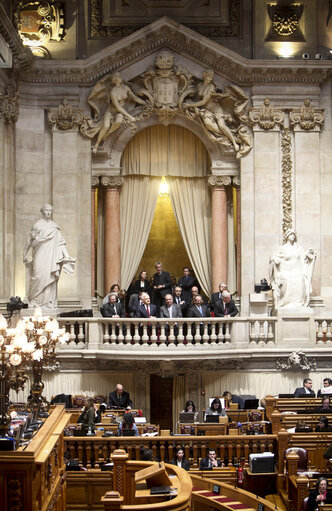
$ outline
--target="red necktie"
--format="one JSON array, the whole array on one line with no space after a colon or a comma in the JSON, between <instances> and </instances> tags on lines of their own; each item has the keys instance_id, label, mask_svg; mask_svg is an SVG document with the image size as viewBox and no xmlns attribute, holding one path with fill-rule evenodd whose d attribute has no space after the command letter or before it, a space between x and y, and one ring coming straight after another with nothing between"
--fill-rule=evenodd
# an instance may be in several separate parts
<instances>
[{"instance_id":1,"label":"red necktie","mask_svg":"<svg viewBox=\"0 0 332 511\"><path fill-rule=\"evenodd\" d=\"M147 306L147 313L149 317L150 315L149 306Z\"/></svg>"}]
</instances>

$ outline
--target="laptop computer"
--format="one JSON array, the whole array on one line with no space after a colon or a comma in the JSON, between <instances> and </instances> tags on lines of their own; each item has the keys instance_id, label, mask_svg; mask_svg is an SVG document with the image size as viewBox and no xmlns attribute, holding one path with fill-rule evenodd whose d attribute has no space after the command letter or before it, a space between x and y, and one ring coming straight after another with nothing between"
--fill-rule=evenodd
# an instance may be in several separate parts
<instances>
[{"instance_id":1,"label":"laptop computer","mask_svg":"<svg viewBox=\"0 0 332 511\"><path fill-rule=\"evenodd\" d=\"M182 423L193 423L194 421L195 413L193 412L180 412L179 417L179 422Z\"/></svg>"},{"instance_id":2,"label":"laptop computer","mask_svg":"<svg viewBox=\"0 0 332 511\"><path fill-rule=\"evenodd\" d=\"M292 394L279 394L278 397L281 398L294 398L294 393Z\"/></svg>"},{"instance_id":3,"label":"laptop computer","mask_svg":"<svg viewBox=\"0 0 332 511\"><path fill-rule=\"evenodd\" d=\"M135 436L135 430L131 429L127 429L129 430L122 430L122 436Z\"/></svg>"},{"instance_id":4,"label":"laptop computer","mask_svg":"<svg viewBox=\"0 0 332 511\"><path fill-rule=\"evenodd\" d=\"M169 486L160 486L158 487L151 487L150 492L151 495L158 494L167 494L171 493L171 487Z\"/></svg>"},{"instance_id":5,"label":"laptop computer","mask_svg":"<svg viewBox=\"0 0 332 511\"><path fill-rule=\"evenodd\" d=\"M219 415L206 415L205 422L210 423L219 423Z\"/></svg>"}]
</instances>

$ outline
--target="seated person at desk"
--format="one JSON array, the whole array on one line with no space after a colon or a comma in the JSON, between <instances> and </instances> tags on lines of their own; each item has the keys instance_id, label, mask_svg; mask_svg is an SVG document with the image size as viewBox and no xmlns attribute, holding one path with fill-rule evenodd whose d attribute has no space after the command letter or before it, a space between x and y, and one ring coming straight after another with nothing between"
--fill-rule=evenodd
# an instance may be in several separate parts
<instances>
[{"instance_id":1,"label":"seated person at desk","mask_svg":"<svg viewBox=\"0 0 332 511\"><path fill-rule=\"evenodd\" d=\"M222 466L221 461L217 460L217 458L215 450L210 448L207 457L201 459L199 467L200 470L217 468Z\"/></svg>"},{"instance_id":2,"label":"seated person at desk","mask_svg":"<svg viewBox=\"0 0 332 511\"><path fill-rule=\"evenodd\" d=\"M315 429L315 432L327 432L332 431L332 427L328 425L328 418L324 416L322 416L321 418L320 416L319 422Z\"/></svg>"},{"instance_id":3,"label":"seated person at desk","mask_svg":"<svg viewBox=\"0 0 332 511\"><path fill-rule=\"evenodd\" d=\"M197 411L193 401L192 400L188 400L185 405L185 407L182 411L181 413L187 413L185 412L194 413L194 421L196 422L198 419L199 412Z\"/></svg>"},{"instance_id":4,"label":"seated person at desk","mask_svg":"<svg viewBox=\"0 0 332 511\"><path fill-rule=\"evenodd\" d=\"M123 387L121 383L116 385L116 390L110 393L109 396L109 404L110 408L117 409L131 409L133 405L128 392L123 391Z\"/></svg>"},{"instance_id":5,"label":"seated person at desk","mask_svg":"<svg viewBox=\"0 0 332 511\"><path fill-rule=\"evenodd\" d=\"M118 431L117 432L118 436L123 436L123 432L126 431L133 431L135 432L134 436L138 436L138 430L136 425L134 419L133 415L128 412L123 415L122 422L121 422L118 427Z\"/></svg>"},{"instance_id":6,"label":"seated person at desk","mask_svg":"<svg viewBox=\"0 0 332 511\"><path fill-rule=\"evenodd\" d=\"M212 402L210 407L206 410L205 415L205 421L207 415L215 415L226 416L226 412L225 411L222 407L221 402L219 398L215 398Z\"/></svg>"},{"instance_id":7,"label":"seated person at desk","mask_svg":"<svg viewBox=\"0 0 332 511\"><path fill-rule=\"evenodd\" d=\"M228 399L228 404L233 403L238 404L238 408L241 409L243 409L244 408L245 400L239 396L231 394L229 391L225 391L222 396Z\"/></svg>"},{"instance_id":8,"label":"seated person at desk","mask_svg":"<svg viewBox=\"0 0 332 511\"><path fill-rule=\"evenodd\" d=\"M176 453L174 459L170 460L170 464L176 465L182 468L187 471L191 470L190 469L190 465L189 462L184 456L184 451L182 448L178 448L176 451Z\"/></svg>"},{"instance_id":9,"label":"seated person at desk","mask_svg":"<svg viewBox=\"0 0 332 511\"><path fill-rule=\"evenodd\" d=\"M329 378L324 378L323 383L323 387L317 391L317 397L320 397L324 395L325 394L332 394L332 380Z\"/></svg>"},{"instance_id":10,"label":"seated person at desk","mask_svg":"<svg viewBox=\"0 0 332 511\"><path fill-rule=\"evenodd\" d=\"M330 404L330 398L328 397L323 397L321 404L317 407L315 408L315 412L321 413L320 412L328 413L332 413L332 410Z\"/></svg>"},{"instance_id":11,"label":"seated person at desk","mask_svg":"<svg viewBox=\"0 0 332 511\"><path fill-rule=\"evenodd\" d=\"M328 498L329 502L332 497L331 491L327 489L328 483L327 479L321 477L317 479L316 488L310 491L308 502L308 511L314 511L322 504L323 504Z\"/></svg>"},{"instance_id":12,"label":"seated person at desk","mask_svg":"<svg viewBox=\"0 0 332 511\"><path fill-rule=\"evenodd\" d=\"M82 424L82 429L88 429L92 431L90 432L94 432L96 419L96 411L94 402L93 398L89 398L86 400L86 404L77 422Z\"/></svg>"},{"instance_id":13,"label":"seated person at desk","mask_svg":"<svg viewBox=\"0 0 332 511\"><path fill-rule=\"evenodd\" d=\"M313 431L311 427L307 425L304 421L300 420L299 420L296 425L294 432L311 432Z\"/></svg>"},{"instance_id":14,"label":"seated person at desk","mask_svg":"<svg viewBox=\"0 0 332 511\"><path fill-rule=\"evenodd\" d=\"M312 380L309 378L305 378L303 381L303 387L299 388L296 388L294 395L295 398L301 397L308 394L308 397L315 397L315 393L312 389Z\"/></svg>"}]
</instances>

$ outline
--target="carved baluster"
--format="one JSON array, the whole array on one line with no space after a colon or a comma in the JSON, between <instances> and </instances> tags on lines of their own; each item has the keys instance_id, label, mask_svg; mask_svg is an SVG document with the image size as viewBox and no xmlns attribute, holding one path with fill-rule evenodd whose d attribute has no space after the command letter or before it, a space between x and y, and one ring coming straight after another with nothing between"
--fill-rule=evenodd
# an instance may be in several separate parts
<instances>
[{"instance_id":1,"label":"carved baluster","mask_svg":"<svg viewBox=\"0 0 332 511\"><path fill-rule=\"evenodd\" d=\"M165 440L161 440L160 443L160 461L165 461Z\"/></svg>"},{"instance_id":2,"label":"carved baluster","mask_svg":"<svg viewBox=\"0 0 332 511\"><path fill-rule=\"evenodd\" d=\"M157 330L157 323L155 322L153 322L151 326L152 326L152 332L150 338L151 343L156 343L157 339L158 341Z\"/></svg>"},{"instance_id":3,"label":"carved baluster","mask_svg":"<svg viewBox=\"0 0 332 511\"><path fill-rule=\"evenodd\" d=\"M231 339L230 331L231 325L231 324L228 320L225 324L225 334L224 339L225 337L225 343L230 343Z\"/></svg>"},{"instance_id":4,"label":"carved baluster","mask_svg":"<svg viewBox=\"0 0 332 511\"><path fill-rule=\"evenodd\" d=\"M187 322L187 335L186 337L188 344L192 344L193 342L193 337L192 333L193 323L191 322Z\"/></svg>"},{"instance_id":5,"label":"carved baluster","mask_svg":"<svg viewBox=\"0 0 332 511\"><path fill-rule=\"evenodd\" d=\"M178 322L178 327L179 329L177 339L178 343L183 343L184 340L183 329L184 322L183 321L179 321L181 322Z\"/></svg>"},{"instance_id":6,"label":"carved baluster","mask_svg":"<svg viewBox=\"0 0 332 511\"><path fill-rule=\"evenodd\" d=\"M208 323L206 320L204 323L204 330L202 338L203 342L203 344L207 345L209 341L208 328Z\"/></svg>"},{"instance_id":7,"label":"carved baluster","mask_svg":"<svg viewBox=\"0 0 332 511\"><path fill-rule=\"evenodd\" d=\"M160 346L164 347L165 346L165 342L167 338L166 339L165 330L165 323L160 323L161 332L160 335L159 339L160 341Z\"/></svg>"},{"instance_id":8,"label":"carved baluster","mask_svg":"<svg viewBox=\"0 0 332 511\"><path fill-rule=\"evenodd\" d=\"M132 340L131 331L131 324L127 321L123 324L126 325L126 331L125 340L126 344L131 344Z\"/></svg>"},{"instance_id":9,"label":"carved baluster","mask_svg":"<svg viewBox=\"0 0 332 511\"><path fill-rule=\"evenodd\" d=\"M85 326L83 322L80 322L78 323L79 327L79 332L77 337L78 341L84 343L85 340L84 327Z\"/></svg>"},{"instance_id":10,"label":"carved baluster","mask_svg":"<svg viewBox=\"0 0 332 511\"><path fill-rule=\"evenodd\" d=\"M103 342L104 344L108 344L109 342L109 337L110 339L109 332L109 323L104 322L102 323L103 329Z\"/></svg>"},{"instance_id":11,"label":"carved baluster","mask_svg":"<svg viewBox=\"0 0 332 511\"><path fill-rule=\"evenodd\" d=\"M331 320L326 320L327 327L326 336L326 342L331 342L332 338L331 327Z\"/></svg>"},{"instance_id":12,"label":"carved baluster","mask_svg":"<svg viewBox=\"0 0 332 511\"><path fill-rule=\"evenodd\" d=\"M147 332L148 332L148 326L147 322L144 322L143 325L143 329L142 342L143 344L147 344L149 340L149 336Z\"/></svg>"},{"instance_id":13,"label":"carved baluster","mask_svg":"<svg viewBox=\"0 0 332 511\"><path fill-rule=\"evenodd\" d=\"M118 344L124 344L124 338L125 340L123 333L124 323L125 322L121 321L119 323L119 333L117 337Z\"/></svg>"},{"instance_id":14,"label":"carved baluster","mask_svg":"<svg viewBox=\"0 0 332 511\"><path fill-rule=\"evenodd\" d=\"M76 347L76 343L75 324L76 323L72 322L70 324L70 340L69 345L71 345L71 348L74 344Z\"/></svg>"},{"instance_id":15,"label":"carved baluster","mask_svg":"<svg viewBox=\"0 0 332 511\"><path fill-rule=\"evenodd\" d=\"M91 464L92 456L92 447L91 442L85 442L86 461L86 468L88 468L88 469L92 468L92 462Z\"/></svg>"},{"instance_id":16,"label":"carved baluster","mask_svg":"<svg viewBox=\"0 0 332 511\"><path fill-rule=\"evenodd\" d=\"M196 322L195 322L192 324L194 329L194 339L196 344L199 344L201 339L200 330L200 324Z\"/></svg>"},{"instance_id":17,"label":"carved baluster","mask_svg":"<svg viewBox=\"0 0 332 511\"><path fill-rule=\"evenodd\" d=\"M317 342L323 342L324 335L322 329L323 331L323 321L318 319L316 320L317 324L317 332L316 336Z\"/></svg>"},{"instance_id":18,"label":"carved baluster","mask_svg":"<svg viewBox=\"0 0 332 511\"><path fill-rule=\"evenodd\" d=\"M273 329L274 323L271 321L267 321L268 327L267 342L274 342L274 333Z\"/></svg>"},{"instance_id":19,"label":"carved baluster","mask_svg":"<svg viewBox=\"0 0 332 511\"><path fill-rule=\"evenodd\" d=\"M218 324L214 321L212 321L211 324L211 328L210 343L211 345L216 346L217 335L216 334L216 326Z\"/></svg>"},{"instance_id":20,"label":"carved baluster","mask_svg":"<svg viewBox=\"0 0 332 511\"><path fill-rule=\"evenodd\" d=\"M168 340L170 344L171 346L172 344L174 348L175 337L174 332L174 322L172 321L173 322L169 322L170 333L169 334Z\"/></svg>"},{"instance_id":21,"label":"carved baluster","mask_svg":"<svg viewBox=\"0 0 332 511\"><path fill-rule=\"evenodd\" d=\"M137 321L134 326L135 326L135 331L133 339L134 343L135 344L139 344L140 340L139 329L139 324Z\"/></svg>"},{"instance_id":22,"label":"carved baluster","mask_svg":"<svg viewBox=\"0 0 332 511\"><path fill-rule=\"evenodd\" d=\"M83 466L83 442L81 441L79 441L78 446L78 459L80 466Z\"/></svg>"}]
</instances>

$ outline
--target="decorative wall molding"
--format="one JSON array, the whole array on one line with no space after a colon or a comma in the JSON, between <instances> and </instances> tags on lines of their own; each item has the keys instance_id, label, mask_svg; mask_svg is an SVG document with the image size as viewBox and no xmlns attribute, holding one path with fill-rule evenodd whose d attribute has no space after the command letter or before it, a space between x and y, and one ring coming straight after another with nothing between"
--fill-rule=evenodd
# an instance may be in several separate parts
<instances>
[{"instance_id":1,"label":"decorative wall molding","mask_svg":"<svg viewBox=\"0 0 332 511\"><path fill-rule=\"evenodd\" d=\"M276 369L282 371L294 371L298 370L305 371L316 370L317 366L316 360L313 357L309 362L309 360L304 352L300 350L298 350L291 353L288 357L286 363L283 362L283 359L278 359L276 363Z\"/></svg>"},{"instance_id":2,"label":"decorative wall molding","mask_svg":"<svg viewBox=\"0 0 332 511\"><path fill-rule=\"evenodd\" d=\"M13 85L9 85L5 94L0 94L0 118L3 118L7 124L11 124L16 123L19 114L18 101L18 93L14 89Z\"/></svg>"},{"instance_id":3,"label":"decorative wall molding","mask_svg":"<svg viewBox=\"0 0 332 511\"><path fill-rule=\"evenodd\" d=\"M284 128L281 133L281 148L282 158L281 162L282 184L282 224L283 236L287 230L292 228L292 215L293 211L292 204L293 182L292 169L292 135L289 128Z\"/></svg>"},{"instance_id":4,"label":"decorative wall molding","mask_svg":"<svg viewBox=\"0 0 332 511\"><path fill-rule=\"evenodd\" d=\"M80 108L73 106L69 103L67 99L63 99L60 105L56 108L50 108L48 111L48 121L50 125L59 130L64 131L76 129L82 124L83 118L83 112Z\"/></svg>"},{"instance_id":5,"label":"decorative wall molding","mask_svg":"<svg viewBox=\"0 0 332 511\"><path fill-rule=\"evenodd\" d=\"M259 107L254 107L250 109L249 114L250 119L253 124L254 128L258 127L265 130L269 130L280 126L284 121L284 112L280 110L275 110L269 98L265 98L263 104Z\"/></svg>"},{"instance_id":6,"label":"decorative wall molding","mask_svg":"<svg viewBox=\"0 0 332 511\"><path fill-rule=\"evenodd\" d=\"M290 124L292 128L296 129L300 128L301 130L310 131L320 129L323 123L325 118L323 109L314 107L311 102L308 98L306 98L300 108L294 109L290 112Z\"/></svg>"}]
</instances>

